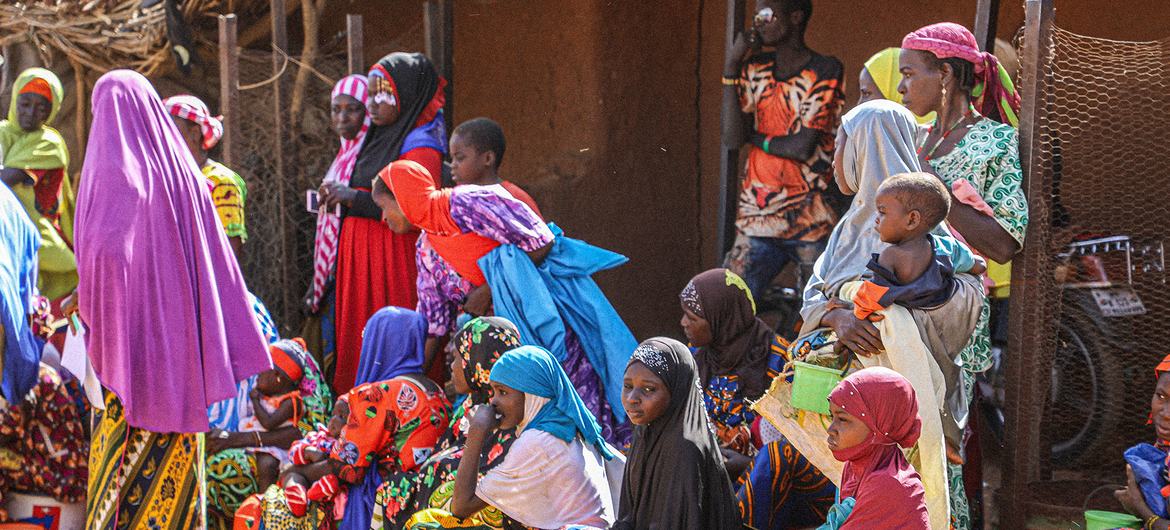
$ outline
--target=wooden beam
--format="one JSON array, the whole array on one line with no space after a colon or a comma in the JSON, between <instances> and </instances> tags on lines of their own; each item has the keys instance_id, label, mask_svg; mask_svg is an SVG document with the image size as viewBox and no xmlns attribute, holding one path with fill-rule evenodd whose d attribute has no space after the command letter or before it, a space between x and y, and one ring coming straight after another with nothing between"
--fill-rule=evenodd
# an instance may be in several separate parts
<instances>
[{"instance_id":1,"label":"wooden beam","mask_svg":"<svg viewBox=\"0 0 1170 530\"><path fill-rule=\"evenodd\" d=\"M221 141L223 162L230 167L235 167L240 160L240 153L238 148L240 111L239 106L239 49L237 45L237 17L233 14L218 16L218 23L220 86L220 111L224 117L224 133Z\"/></svg>"},{"instance_id":2,"label":"wooden beam","mask_svg":"<svg viewBox=\"0 0 1170 530\"><path fill-rule=\"evenodd\" d=\"M288 59L283 55L288 53L287 23L285 16L272 16L271 21L271 39L273 50L272 74L279 77L272 85L274 162L273 169L277 192L278 236L280 248L280 280L283 321L287 327L296 320L297 310L293 301L292 284L288 281L290 265L288 227L282 220L289 210L286 208L287 182L285 163L288 124L286 95L287 91L287 77L283 74L286 69ZM270 0L270 14L286 13L286 0ZM292 0L292 4L299 4L299 0Z\"/></svg>"},{"instance_id":3,"label":"wooden beam","mask_svg":"<svg viewBox=\"0 0 1170 530\"><path fill-rule=\"evenodd\" d=\"M89 106L89 101L85 76L85 66L80 62L71 57L68 60L72 68L74 77L75 109L75 132L78 144L78 160L84 160L85 149L87 144L87 113ZM66 178L68 178L69 171L66 167Z\"/></svg>"},{"instance_id":4,"label":"wooden beam","mask_svg":"<svg viewBox=\"0 0 1170 530\"><path fill-rule=\"evenodd\" d=\"M427 56L431 59L439 73L448 81L446 88L446 103L444 109L447 124L454 124L453 71L453 54L454 2L450 0L426 0L424 7L424 21L425 51Z\"/></svg>"},{"instance_id":5,"label":"wooden beam","mask_svg":"<svg viewBox=\"0 0 1170 530\"><path fill-rule=\"evenodd\" d=\"M1050 68L1051 34L1054 17L1054 0L1027 0L1023 51L1021 55L1021 92L1023 96L1019 134L1020 159L1024 174L1024 191L1029 200L1030 221L1025 236L1026 245L1012 263L1012 289L1010 307L1008 354L1005 358L1005 468L1005 485L1001 499L1002 528L1024 528L1028 517L1027 507L1032 497L1030 483L1041 478L1043 461L1049 458L1042 444L1040 427L1048 385L1035 382L1048 380L1054 355L1046 338L1054 334L1052 309L1057 294L1051 285L1050 232L1051 228L1048 186L1043 154L1041 119L1047 111L1045 103L1048 89L1046 75Z\"/></svg>"},{"instance_id":6,"label":"wooden beam","mask_svg":"<svg viewBox=\"0 0 1170 530\"><path fill-rule=\"evenodd\" d=\"M715 240L714 256L712 262L714 266L721 266L724 261L724 257L733 244L735 237L735 227L739 182L739 155L740 145L731 145L727 136L722 136L720 151L720 172L718 218L718 225ZM733 44L736 35L743 30L746 12L745 0L726 0L725 29L725 47L730 48ZM723 114L720 122L725 123L731 117ZM727 129L721 126L721 130Z\"/></svg>"},{"instance_id":7,"label":"wooden beam","mask_svg":"<svg viewBox=\"0 0 1170 530\"><path fill-rule=\"evenodd\" d=\"M347 36L347 56L348 72L351 74L362 74L366 73L366 67L363 55L364 50L363 41L363 22L362 15L358 14L348 14L346 18Z\"/></svg>"},{"instance_id":8,"label":"wooden beam","mask_svg":"<svg viewBox=\"0 0 1170 530\"><path fill-rule=\"evenodd\" d=\"M994 53L995 46L994 46L997 33L997 21L1000 8L1000 0L978 0L975 21L975 36L978 44L983 51Z\"/></svg>"}]
</instances>

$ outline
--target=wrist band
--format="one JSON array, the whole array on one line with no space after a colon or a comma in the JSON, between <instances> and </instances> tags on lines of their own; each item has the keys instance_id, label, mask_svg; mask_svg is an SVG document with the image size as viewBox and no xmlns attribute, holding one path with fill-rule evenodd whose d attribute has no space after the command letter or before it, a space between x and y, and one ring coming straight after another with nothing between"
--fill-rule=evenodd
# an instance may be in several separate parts
<instances>
[{"instance_id":1,"label":"wrist band","mask_svg":"<svg viewBox=\"0 0 1170 530\"><path fill-rule=\"evenodd\" d=\"M722 84L725 86L738 86L740 83L740 79L726 76L722 76Z\"/></svg>"},{"instance_id":2,"label":"wrist band","mask_svg":"<svg viewBox=\"0 0 1170 530\"><path fill-rule=\"evenodd\" d=\"M765 153L769 153L770 155L769 148L770 140L774 137L772 136L766 136L762 144L762 148Z\"/></svg>"},{"instance_id":3,"label":"wrist band","mask_svg":"<svg viewBox=\"0 0 1170 530\"><path fill-rule=\"evenodd\" d=\"M1153 515L1147 519L1143 528L1146 530L1153 530L1154 524L1161 518L1157 515Z\"/></svg>"}]
</instances>

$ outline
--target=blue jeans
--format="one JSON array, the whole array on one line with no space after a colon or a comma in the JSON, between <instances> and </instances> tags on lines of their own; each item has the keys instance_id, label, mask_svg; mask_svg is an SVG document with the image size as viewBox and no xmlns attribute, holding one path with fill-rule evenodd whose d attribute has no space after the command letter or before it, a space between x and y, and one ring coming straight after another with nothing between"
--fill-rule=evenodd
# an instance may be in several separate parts
<instances>
[{"instance_id":1,"label":"blue jeans","mask_svg":"<svg viewBox=\"0 0 1170 530\"><path fill-rule=\"evenodd\" d=\"M803 290L803 283L810 276L813 265L825 246L825 241L813 242L767 237L749 237L750 246L745 259L743 277L757 303L761 301L763 296L775 278L789 262L796 261L801 267L800 281L802 285L795 286L798 291Z\"/></svg>"}]
</instances>

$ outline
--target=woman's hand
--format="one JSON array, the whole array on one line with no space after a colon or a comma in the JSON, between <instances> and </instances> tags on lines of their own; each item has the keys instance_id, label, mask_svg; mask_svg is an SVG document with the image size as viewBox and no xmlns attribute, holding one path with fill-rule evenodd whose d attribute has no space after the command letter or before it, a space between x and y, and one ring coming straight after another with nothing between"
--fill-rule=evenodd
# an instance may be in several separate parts
<instances>
[{"instance_id":1,"label":"woman's hand","mask_svg":"<svg viewBox=\"0 0 1170 530\"><path fill-rule=\"evenodd\" d=\"M1126 465L1127 481L1127 487L1115 491L1115 497L1122 505L1126 511L1135 516L1145 520L1156 514L1148 507L1134 476L1132 466Z\"/></svg>"},{"instance_id":2,"label":"woman's hand","mask_svg":"<svg viewBox=\"0 0 1170 530\"><path fill-rule=\"evenodd\" d=\"M76 289L62 300L61 309L63 315L68 318L75 314L79 311L78 293L77 293Z\"/></svg>"},{"instance_id":3,"label":"woman's hand","mask_svg":"<svg viewBox=\"0 0 1170 530\"><path fill-rule=\"evenodd\" d=\"M238 433L231 433L216 429L212 429L207 435L207 451L208 455L213 455L225 450L239 447L238 442Z\"/></svg>"},{"instance_id":4,"label":"woman's hand","mask_svg":"<svg viewBox=\"0 0 1170 530\"><path fill-rule=\"evenodd\" d=\"M476 317L480 317L489 315L492 309L492 296L490 287L486 283L482 285L474 288L467 296L462 309L469 314Z\"/></svg>"},{"instance_id":5,"label":"woman's hand","mask_svg":"<svg viewBox=\"0 0 1170 530\"><path fill-rule=\"evenodd\" d=\"M473 436L483 439L489 433L495 430L499 425L501 420L495 408L489 405L479 407L471 421L467 435L469 439Z\"/></svg>"},{"instance_id":6,"label":"woman's hand","mask_svg":"<svg viewBox=\"0 0 1170 530\"><path fill-rule=\"evenodd\" d=\"M875 325L867 320L857 319L849 310L842 308L831 309L822 319L822 322L832 328L837 335L839 344L859 355L866 357L881 353L884 349L880 334Z\"/></svg>"},{"instance_id":7,"label":"woman's hand","mask_svg":"<svg viewBox=\"0 0 1170 530\"><path fill-rule=\"evenodd\" d=\"M318 191L319 197L319 203L318 207L330 210L334 208L339 204L349 207L357 194L356 190L338 182L325 182L320 187Z\"/></svg>"},{"instance_id":8,"label":"woman's hand","mask_svg":"<svg viewBox=\"0 0 1170 530\"><path fill-rule=\"evenodd\" d=\"M745 471L752 461L749 457L727 447L721 447L720 451L725 461L725 467L733 482Z\"/></svg>"}]
</instances>

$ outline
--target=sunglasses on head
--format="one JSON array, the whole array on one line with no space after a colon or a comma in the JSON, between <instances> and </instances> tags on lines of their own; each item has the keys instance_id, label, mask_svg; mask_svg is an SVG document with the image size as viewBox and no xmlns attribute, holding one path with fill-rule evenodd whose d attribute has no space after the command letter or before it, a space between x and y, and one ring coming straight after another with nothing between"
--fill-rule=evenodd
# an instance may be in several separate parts
<instances>
[{"instance_id":1,"label":"sunglasses on head","mask_svg":"<svg viewBox=\"0 0 1170 530\"><path fill-rule=\"evenodd\" d=\"M766 24L772 22L776 17L774 10L770 7L764 7L757 12L754 16L754 23L758 25Z\"/></svg>"}]
</instances>

